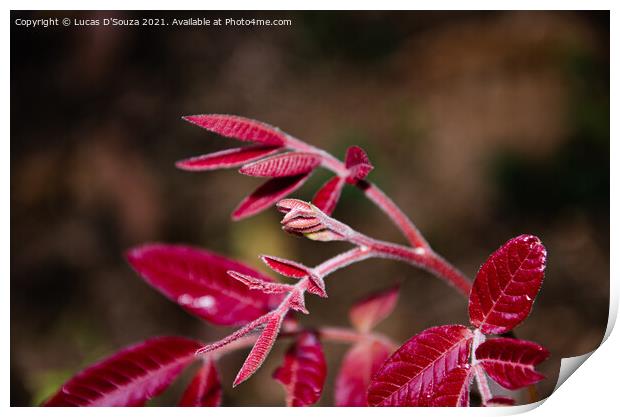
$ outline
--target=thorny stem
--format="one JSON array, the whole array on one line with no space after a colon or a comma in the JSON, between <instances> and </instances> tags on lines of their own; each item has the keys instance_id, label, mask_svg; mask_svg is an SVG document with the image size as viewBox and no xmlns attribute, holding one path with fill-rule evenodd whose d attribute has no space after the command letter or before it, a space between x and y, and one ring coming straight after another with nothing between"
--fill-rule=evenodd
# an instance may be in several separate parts
<instances>
[{"instance_id":1,"label":"thorny stem","mask_svg":"<svg viewBox=\"0 0 620 417\"><path fill-rule=\"evenodd\" d=\"M400 245L369 239L378 245L372 248L371 252L364 259L375 256L385 256L404 261L423 268L451 283L467 298L471 288L471 281L461 272L447 261L433 251L423 236L413 223L392 200L375 185L365 181L358 181L357 185L373 203L381 209L407 238L413 249ZM343 162L327 152L288 135L288 147L294 150L318 154L322 159L322 166L343 178L348 177L348 171Z\"/></svg>"}]
</instances>

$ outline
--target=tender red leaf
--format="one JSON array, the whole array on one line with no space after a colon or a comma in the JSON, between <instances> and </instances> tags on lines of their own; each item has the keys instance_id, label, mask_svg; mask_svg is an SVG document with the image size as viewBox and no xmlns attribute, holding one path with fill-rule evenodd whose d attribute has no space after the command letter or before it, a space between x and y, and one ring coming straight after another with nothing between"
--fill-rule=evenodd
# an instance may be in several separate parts
<instances>
[{"instance_id":1,"label":"tender red leaf","mask_svg":"<svg viewBox=\"0 0 620 417\"><path fill-rule=\"evenodd\" d=\"M270 294L287 293L293 289L292 285L271 282L267 282L260 279L256 278L233 271L228 271L228 274L235 279L247 286L249 289L261 291L261 292Z\"/></svg>"},{"instance_id":2,"label":"tender red leaf","mask_svg":"<svg viewBox=\"0 0 620 417\"><path fill-rule=\"evenodd\" d=\"M367 332L393 312L398 299L399 287L398 285L391 288L371 295L355 303L349 313L350 319L354 327L361 332Z\"/></svg>"},{"instance_id":3,"label":"tender red leaf","mask_svg":"<svg viewBox=\"0 0 620 417\"><path fill-rule=\"evenodd\" d=\"M245 165L238 172L249 176L258 177L286 177L309 173L315 169L321 162L320 156L311 153L297 152L290 152L280 154L253 162Z\"/></svg>"},{"instance_id":4,"label":"tender red leaf","mask_svg":"<svg viewBox=\"0 0 620 417\"><path fill-rule=\"evenodd\" d=\"M283 385L286 392L286 402L287 406L307 406L315 404L320 398L324 385L326 377L326 362L321 344L315 333L311 332L303 332L297 339L295 343L287 352L285 356L283 365L274 372L273 377Z\"/></svg>"},{"instance_id":5,"label":"tender red leaf","mask_svg":"<svg viewBox=\"0 0 620 417\"><path fill-rule=\"evenodd\" d=\"M490 407L512 406L516 403L514 399L508 397L498 396L497 396L492 398L486 402L485 406Z\"/></svg>"},{"instance_id":6,"label":"tender red leaf","mask_svg":"<svg viewBox=\"0 0 620 417\"><path fill-rule=\"evenodd\" d=\"M372 376L379 370L381 366L390 355L392 351L392 347L382 342L375 340L369 340L356 343L346 354L343 360L336 380L335 391L335 405L341 407L345 406L352 407L364 407L368 405L367 398L368 388L370 384Z\"/></svg>"},{"instance_id":7,"label":"tender red leaf","mask_svg":"<svg viewBox=\"0 0 620 417\"><path fill-rule=\"evenodd\" d=\"M263 255L260 258L268 267L282 275L287 277L298 278L298 279L303 278L309 275L308 268L296 262L289 260L273 256Z\"/></svg>"},{"instance_id":8,"label":"tender red leaf","mask_svg":"<svg viewBox=\"0 0 620 417\"><path fill-rule=\"evenodd\" d=\"M185 407L216 407L221 405L222 395L222 389L219 375L213 360L207 358L204 363L190 383L184 393L179 405Z\"/></svg>"},{"instance_id":9,"label":"tender red leaf","mask_svg":"<svg viewBox=\"0 0 620 417\"><path fill-rule=\"evenodd\" d=\"M358 180L364 180L370 172L374 169L365 151L361 148L357 146L352 146L347 149L345 160L345 165L348 170L349 168L349 175L348 182L354 182Z\"/></svg>"},{"instance_id":10,"label":"tender red leaf","mask_svg":"<svg viewBox=\"0 0 620 417\"><path fill-rule=\"evenodd\" d=\"M546 250L538 238L530 235L522 235L510 240L490 256L488 260L483 264L474 281L469 301L469 312L471 323L484 333L491 334L500 334L511 330L525 319L529 314L542 283L546 262Z\"/></svg>"},{"instance_id":11,"label":"tender red leaf","mask_svg":"<svg viewBox=\"0 0 620 417\"><path fill-rule=\"evenodd\" d=\"M327 297L325 289L325 284L322 278L319 277L312 273L308 268L303 265L293 261L272 256L263 255L261 258L265 264L275 271L285 276L300 279L306 277L310 277L310 285L308 289L309 292L322 297Z\"/></svg>"},{"instance_id":12,"label":"tender red leaf","mask_svg":"<svg viewBox=\"0 0 620 417\"><path fill-rule=\"evenodd\" d=\"M126 348L96 364L82 371L64 384L56 394L43 405L48 406L141 406L149 399L160 394L181 372L188 365L194 360L196 350L201 346L199 342L180 337L158 337Z\"/></svg>"},{"instance_id":13,"label":"tender red leaf","mask_svg":"<svg viewBox=\"0 0 620 417\"><path fill-rule=\"evenodd\" d=\"M455 368L448 372L435 391L431 400L432 407L469 407L469 402L470 386L473 376L469 364L462 367Z\"/></svg>"},{"instance_id":14,"label":"tender red leaf","mask_svg":"<svg viewBox=\"0 0 620 417\"><path fill-rule=\"evenodd\" d=\"M259 145L240 148L227 149L222 151L194 157L176 162L176 166L181 169L191 171L204 171L236 167L272 154L276 152L279 148L275 146L266 146Z\"/></svg>"},{"instance_id":15,"label":"tender red leaf","mask_svg":"<svg viewBox=\"0 0 620 417\"><path fill-rule=\"evenodd\" d=\"M370 161L365 151L361 147L357 146L352 146L347 149L345 157L345 164L346 168L350 168L356 165L361 164L370 164Z\"/></svg>"},{"instance_id":16,"label":"tender red leaf","mask_svg":"<svg viewBox=\"0 0 620 417\"><path fill-rule=\"evenodd\" d=\"M168 298L176 302L189 312L218 325L241 325L249 322L266 313L282 299L282 295L269 295L250 290L247 286L229 276L227 272L231 270L268 282L273 282L270 278L243 264L206 250L186 246L157 244L150 244L128 250L126 258L139 275Z\"/></svg>"},{"instance_id":17,"label":"tender red leaf","mask_svg":"<svg viewBox=\"0 0 620 417\"><path fill-rule=\"evenodd\" d=\"M473 334L467 327L459 325L446 325L428 329L411 338L390 357L373 377L368 392L368 401L370 406L427 406L431 397L448 372L455 368L464 366L468 360Z\"/></svg>"},{"instance_id":18,"label":"tender red leaf","mask_svg":"<svg viewBox=\"0 0 620 417\"><path fill-rule=\"evenodd\" d=\"M327 181L318 191L313 198L312 203L321 210L328 215L332 214L337 204L344 186L345 182L342 178L335 176Z\"/></svg>"},{"instance_id":19,"label":"tender red leaf","mask_svg":"<svg viewBox=\"0 0 620 417\"><path fill-rule=\"evenodd\" d=\"M234 211L232 215L233 220L240 220L249 217L262 211L273 205L278 201L301 187L310 175L310 173L290 177L274 178L269 180L260 186L251 194L242 201Z\"/></svg>"},{"instance_id":20,"label":"tender red leaf","mask_svg":"<svg viewBox=\"0 0 620 417\"><path fill-rule=\"evenodd\" d=\"M250 141L266 145L283 146L287 140L287 135L276 127L254 120L232 115L214 114L209 114L205 115L195 115L182 117L183 119L207 130L220 135L244 141Z\"/></svg>"},{"instance_id":21,"label":"tender red leaf","mask_svg":"<svg viewBox=\"0 0 620 417\"><path fill-rule=\"evenodd\" d=\"M477 348L475 354L476 358L490 377L500 385L506 389L515 390L538 382L546 377L533 368L549 357L549 352L542 346L530 341L508 338L496 338L487 340Z\"/></svg>"},{"instance_id":22,"label":"tender red leaf","mask_svg":"<svg viewBox=\"0 0 620 417\"><path fill-rule=\"evenodd\" d=\"M246 380L255 373L257 369L261 366L268 354L271 350L279 333L283 318L280 314L272 314L267 321L263 330L249 354L234 381L233 387L238 385Z\"/></svg>"}]
</instances>

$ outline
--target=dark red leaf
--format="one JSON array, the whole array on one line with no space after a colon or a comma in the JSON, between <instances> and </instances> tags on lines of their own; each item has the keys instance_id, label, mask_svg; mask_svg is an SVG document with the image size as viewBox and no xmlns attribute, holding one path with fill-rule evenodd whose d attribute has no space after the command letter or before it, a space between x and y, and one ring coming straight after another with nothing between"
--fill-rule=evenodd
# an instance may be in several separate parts
<instances>
[{"instance_id":1,"label":"dark red leaf","mask_svg":"<svg viewBox=\"0 0 620 417\"><path fill-rule=\"evenodd\" d=\"M398 285L386 290L373 294L355 303L352 307L349 313L350 319L354 327L361 332L368 332L381 321L391 314L395 307L398 299L399 287Z\"/></svg>"},{"instance_id":2,"label":"dark red leaf","mask_svg":"<svg viewBox=\"0 0 620 417\"><path fill-rule=\"evenodd\" d=\"M529 235L522 235L510 240L490 256L478 272L474 282L469 301L469 312L471 323L484 333L491 334L499 334L508 332L524 320L529 314L542 283L546 262L546 250L537 237Z\"/></svg>"},{"instance_id":3,"label":"dark red leaf","mask_svg":"<svg viewBox=\"0 0 620 417\"><path fill-rule=\"evenodd\" d=\"M496 338L487 340L476 349L475 356L489 376L500 385L506 389L515 390L536 383L545 378L544 376L536 371L534 367L549 357L549 352L543 347L533 342L518 339L506 338Z\"/></svg>"},{"instance_id":4,"label":"dark red leaf","mask_svg":"<svg viewBox=\"0 0 620 417\"><path fill-rule=\"evenodd\" d=\"M286 402L287 406L308 406L314 404L319 400L324 386L326 375L326 362L321 344L317 336L312 332L305 332L299 335L295 343L287 352L285 356L283 365L274 372L273 377L280 382L284 386L286 393Z\"/></svg>"},{"instance_id":5,"label":"dark red leaf","mask_svg":"<svg viewBox=\"0 0 620 417\"><path fill-rule=\"evenodd\" d=\"M158 337L126 348L96 364L89 367L75 376L62 386L60 390L49 400L43 405L48 406L141 406L149 399L160 394L181 372L188 365L194 360L196 350L201 346L199 342L180 337Z\"/></svg>"},{"instance_id":6,"label":"dark red leaf","mask_svg":"<svg viewBox=\"0 0 620 417\"><path fill-rule=\"evenodd\" d=\"M345 182L342 178L335 176L327 181L318 191L313 198L312 203L321 210L328 215L332 214L337 204L344 186Z\"/></svg>"},{"instance_id":7,"label":"dark red leaf","mask_svg":"<svg viewBox=\"0 0 620 417\"><path fill-rule=\"evenodd\" d=\"M515 405L515 400L511 398L507 397L499 396L497 396L492 398L486 402L485 406L490 407L512 406Z\"/></svg>"},{"instance_id":8,"label":"dark red leaf","mask_svg":"<svg viewBox=\"0 0 620 417\"><path fill-rule=\"evenodd\" d=\"M335 406L363 407L367 406L367 392L371 381L371 377L378 371L383 363L390 355L392 351L392 347L387 344L377 340L368 340L357 343L346 354L343 360L336 380L335 391Z\"/></svg>"},{"instance_id":9,"label":"dark red leaf","mask_svg":"<svg viewBox=\"0 0 620 417\"><path fill-rule=\"evenodd\" d=\"M283 320L282 316L276 313L271 315L267 321L263 330L249 354L234 381L233 387L238 385L246 380L258 370L271 350L277 338Z\"/></svg>"},{"instance_id":10,"label":"dark red leaf","mask_svg":"<svg viewBox=\"0 0 620 417\"><path fill-rule=\"evenodd\" d=\"M258 213L268 208L273 205L278 201L301 187L311 173L294 176L270 179L259 187L250 195L243 200L235 210L232 215L233 220L240 220Z\"/></svg>"},{"instance_id":11,"label":"dark red leaf","mask_svg":"<svg viewBox=\"0 0 620 417\"><path fill-rule=\"evenodd\" d=\"M431 405L434 407L469 407L469 390L473 375L469 364L462 367L455 368L448 372L435 391L431 400Z\"/></svg>"},{"instance_id":12,"label":"dark red leaf","mask_svg":"<svg viewBox=\"0 0 620 417\"><path fill-rule=\"evenodd\" d=\"M182 117L183 119L207 130L229 138L233 138L244 141L249 141L267 145L282 146L286 143L287 135L279 129L264 123L258 121L237 116L218 114L209 114L205 115L195 115Z\"/></svg>"},{"instance_id":13,"label":"dark red leaf","mask_svg":"<svg viewBox=\"0 0 620 417\"><path fill-rule=\"evenodd\" d=\"M184 393L179 405L185 407L216 407L221 405L222 395L222 389L219 376L213 360L207 358L205 362L192 380Z\"/></svg>"},{"instance_id":14,"label":"dark red leaf","mask_svg":"<svg viewBox=\"0 0 620 417\"><path fill-rule=\"evenodd\" d=\"M419 406L428 405L429 400L448 372L455 368L464 366L468 360L473 334L467 327L459 325L446 325L428 329L411 338L390 357L373 377L368 392L368 401L370 406Z\"/></svg>"},{"instance_id":15,"label":"dark red leaf","mask_svg":"<svg viewBox=\"0 0 620 417\"><path fill-rule=\"evenodd\" d=\"M309 173L315 169L321 162L321 158L316 154L300 152L289 152L262 159L245 165L238 171L246 175L256 177L286 177Z\"/></svg>"},{"instance_id":16,"label":"dark red leaf","mask_svg":"<svg viewBox=\"0 0 620 417\"><path fill-rule=\"evenodd\" d=\"M348 170L349 168L349 181L354 182L358 180L364 180L372 169L374 169L367 155L363 149L357 146L352 146L347 149L345 160L345 165Z\"/></svg>"},{"instance_id":17,"label":"dark red leaf","mask_svg":"<svg viewBox=\"0 0 620 417\"><path fill-rule=\"evenodd\" d=\"M219 325L241 325L249 322L266 313L282 299L282 295L269 295L250 290L247 286L229 276L227 272L231 270L268 282L273 282L270 278L243 264L206 250L185 246L157 244L151 244L131 249L127 253L127 259L137 273L156 289L191 313Z\"/></svg>"},{"instance_id":18,"label":"dark red leaf","mask_svg":"<svg viewBox=\"0 0 620 417\"><path fill-rule=\"evenodd\" d=\"M241 148L235 148L209 154L194 157L176 162L176 166L181 169L191 171L204 171L236 167L272 154L276 152L280 148L273 146L266 146L259 145L255 146L249 146Z\"/></svg>"}]
</instances>

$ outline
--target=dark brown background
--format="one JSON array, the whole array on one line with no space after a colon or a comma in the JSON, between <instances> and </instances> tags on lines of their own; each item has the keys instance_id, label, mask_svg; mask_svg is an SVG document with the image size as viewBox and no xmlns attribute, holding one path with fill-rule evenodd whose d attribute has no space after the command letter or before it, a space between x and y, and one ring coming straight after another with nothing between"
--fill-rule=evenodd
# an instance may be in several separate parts
<instances>
[{"instance_id":1,"label":"dark brown background","mask_svg":"<svg viewBox=\"0 0 620 417\"><path fill-rule=\"evenodd\" d=\"M561 358L589 352L599 344L607 321L609 288L609 14L579 12L345 12L248 13L14 12L15 17L235 17L292 18L292 27L190 28L11 28L11 405L36 405L76 371L121 347L154 335L173 334L213 340L231 331L206 324L187 314L143 283L121 258L124 249L146 241L184 242L202 246L257 265L260 252L287 257L313 265L347 246L299 240L280 232L275 210L235 224L229 221L230 212L259 182L230 171L195 174L177 171L173 164L178 159L231 146L234 141L219 138L181 121L182 114L233 113L266 121L342 157L347 145L358 144L366 149L377 169L370 175L414 220L436 249L471 277L490 253L515 234L530 233L540 236L550 252L545 282L530 318L516 330L519 336L544 344L553 355L540 369L549 376L538 388L544 396L554 387ZM402 295L396 311L379 329L400 342L431 325L467 322L466 303L455 292L428 274L399 263L373 260L340 271L328 280L329 299L308 298L309 324L347 325L347 306L365 293L401 281ZM221 363L226 405L281 405L284 392L270 377L287 343L281 343L254 377L233 391L231 384L245 353L228 355ZM347 189L334 216L373 236L402 242L402 238L378 211L354 189ZM320 405L332 404L332 381L345 347L328 344L329 380ZM296 196L308 199L329 174L320 171ZM175 404L188 374L154 405Z\"/></svg>"}]
</instances>

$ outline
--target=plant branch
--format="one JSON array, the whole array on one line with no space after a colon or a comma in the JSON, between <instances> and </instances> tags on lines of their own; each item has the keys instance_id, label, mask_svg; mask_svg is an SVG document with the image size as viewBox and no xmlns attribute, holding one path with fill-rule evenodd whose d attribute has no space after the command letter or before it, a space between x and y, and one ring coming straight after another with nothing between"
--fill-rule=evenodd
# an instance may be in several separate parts
<instances>
[{"instance_id":1,"label":"plant branch","mask_svg":"<svg viewBox=\"0 0 620 417\"><path fill-rule=\"evenodd\" d=\"M385 213L407 239L413 247L417 247L430 248L430 247L422 235L412 222L393 201L374 184L366 181L357 181L356 186L364 192L367 197ZM289 135L287 145L292 150L315 153L322 158L322 166L344 179L350 174L343 162L339 160L329 153L319 148L315 147Z\"/></svg>"}]
</instances>

